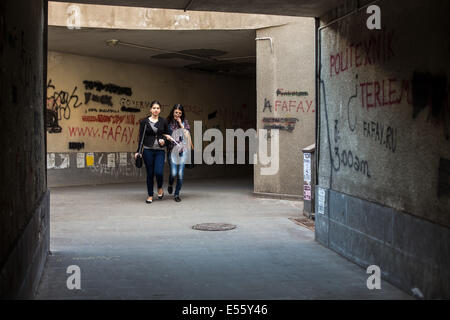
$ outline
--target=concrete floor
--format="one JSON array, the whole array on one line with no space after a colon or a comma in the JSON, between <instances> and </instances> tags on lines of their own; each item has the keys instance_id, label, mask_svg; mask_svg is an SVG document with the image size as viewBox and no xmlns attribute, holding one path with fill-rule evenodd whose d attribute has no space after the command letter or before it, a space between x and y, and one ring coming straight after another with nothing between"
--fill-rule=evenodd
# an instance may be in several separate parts
<instances>
[{"instance_id":1,"label":"concrete floor","mask_svg":"<svg viewBox=\"0 0 450 320\"><path fill-rule=\"evenodd\" d=\"M303 202L285 200L263 199L252 196L252 184L247 180L230 180L198 181L186 181L182 191L182 202L177 203L166 193L164 200L156 200L151 204L145 204L146 191L143 183L56 188L51 190L51 252L35 299L413 299L383 280L381 290L367 290L366 283L368 274L361 268L315 242L313 232L290 221L289 217L300 217ZM192 230L193 225L207 222L222 222L236 224L237 228L231 231L213 232ZM81 270L81 290L69 290L66 286L67 275L66 270L69 265L78 265Z\"/></svg>"}]
</instances>

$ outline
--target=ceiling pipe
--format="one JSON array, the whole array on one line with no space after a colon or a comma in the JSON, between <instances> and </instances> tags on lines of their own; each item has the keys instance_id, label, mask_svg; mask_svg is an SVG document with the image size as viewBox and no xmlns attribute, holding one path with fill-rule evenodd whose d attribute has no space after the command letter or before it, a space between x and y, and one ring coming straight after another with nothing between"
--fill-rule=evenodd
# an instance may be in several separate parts
<instances>
[{"instance_id":1,"label":"ceiling pipe","mask_svg":"<svg viewBox=\"0 0 450 320\"><path fill-rule=\"evenodd\" d=\"M245 59L250 58L254 58L257 56L252 56L234 57L224 58L220 59L210 58L194 55L183 53L168 50L152 47L146 46L130 43L125 42L115 39L110 39L105 41L107 46L114 47L118 46L116 45L121 45L126 46L155 51L174 54L188 57L202 60L210 62L216 62L234 60Z\"/></svg>"},{"instance_id":2,"label":"ceiling pipe","mask_svg":"<svg viewBox=\"0 0 450 320\"><path fill-rule=\"evenodd\" d=\"M132 47L149 50L161 52L174 54L178 55L185 56L192 58L204 60L210 62L215 62L218 60L211 58L209 58L193 55L177 52L158 48L146 46L130 43L129 43L114 39L110 39L112 40L106 40L106 44L109 46L114 46L120 45Z\"/></svg>"}]
</instances>

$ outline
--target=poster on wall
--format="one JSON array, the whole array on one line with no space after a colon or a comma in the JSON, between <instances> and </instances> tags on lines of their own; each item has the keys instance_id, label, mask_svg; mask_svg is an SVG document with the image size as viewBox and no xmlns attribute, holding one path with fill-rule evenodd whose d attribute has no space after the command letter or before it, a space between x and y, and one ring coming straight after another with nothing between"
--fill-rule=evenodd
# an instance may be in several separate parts
<instances>
[{"instance_id":1,"label":"poster on wall","mask_svg":"<svg viewBox=\"0 0 450 320\"><path fill-rule=\"evenodd\" d=\"M304 188L303 197L305 201L310 201L311 199L311 186L309 185L304 185Z\"/></svg>"},{"instance_id":2,"label":"poster on wall","mask_svg":"<svg viewBox=\"0 0 450 320\"><path fill-rule=\"evenodd\" d=\"M318 213L323 214L325 214L325 190L321 188L319 188L318 191Z\"/></svg>"},{"instance_id":3,"label":"poster on wall","mask_svg":"<svg viewBox=\"0 0 450 320\"><path fill-rule=\"evenodd\" d=\"M304 181L310 183L311 181L311 154L309 153L304 153L304 159L303 163L304 171Z\"/></svg>"},{"instance_id":4,"label":"poster on wall","mask_svg":"<svg viewBox=\"0 0 450 320\"><path fill-rule=\"evenodd\" d=\"M94 164L94 153L87 153L86 158L86 167L92 167Z\"/></svg>"},{"instance_id":5,"label":"poster on wall","mask_svg":"<svg viewBox=\"0 0 450 320\"><path fill-rule=\"evenodd\" d=\"M77 153L77 168L84 168L85 166L85 153Z\"/></svg>"},{"instance_id":6,"label":"poster on wall","mask_svg":"<svg viewBox=\"0 0 450 320\"><path fill-rule=\"evenodd\" d=\"M125 153L121 152L120 155L119 162L119 166L127 166L127 153Z\"/></svg>"},{"instance_id":7,"label":"poster on wall","mask_svg":"<svg viewBox=\"0 0 450 320\"><path fill-rule=\"evenodd\" d=\"M115 154L113 153L109 153L107 156L107 167L111 167L109 168L115 167Z\"/></svg>"},{"instance_id":8,"label":"poster on wall","mask_svg":"<svg viewBox=\"0 0 450 320\"><path fill-rule=\"evenodd\" d=\"M55 166L56 169L65 169L69 167L70 163L70 159L69 154L60 154L60 156L61 162L59 166Z\"/></svg>"},{"instance_id":9,"label":"poster on wall","mask_svg":"<svg viewBox=\"0 0 450 320\"><path fill-rule=\"evenodd\" d=\"M55 153L48 153L47 156L47 169L51 169L55 167Z\"/></svg>"}]
</instances>

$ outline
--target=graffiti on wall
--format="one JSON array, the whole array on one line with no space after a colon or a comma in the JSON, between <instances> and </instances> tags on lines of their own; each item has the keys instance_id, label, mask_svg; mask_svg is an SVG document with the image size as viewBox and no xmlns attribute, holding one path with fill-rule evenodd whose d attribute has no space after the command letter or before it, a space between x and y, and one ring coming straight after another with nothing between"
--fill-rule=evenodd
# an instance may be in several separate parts
<instances>
[{"instance_id":1,"label":"graffiti on wall","mask_svg":"<svg viewBox=\"0 0 450 320\"><path fill-rule=\"evenodd\" d=\"M82 121L87 122L111 123L114 124L121 124L123 123L132 125L135 124L135 115L107 115L99 114L97 115L83 115L82 117Z\"/></svg>"},{"instance_id":2,"label":"graffiti on wall","mask_svg":"<svg viewBox=\"0 0 450 320\"><path fill-rule=\"evenodd\" d=\"M363 120L362 123L363 136L374 142L379 143L377 144L384 146L388 150L394 152L396 151L398 136L398 132L397 128L394 128L388 125L386 125L378 121L367 121Z\"/></svg>"},{"instance_id":3,"label":"graffiti on wall","mask_svg":"<svg viewBox=\"0 0 450 320\"><path fill-rule=\"evenodd\" d=\"M280 118L266 117L264 118L263 119L264 127L262 128L267 129L276 129L283 130L289 132L293 132L295 128L296 123L300 120L296 118Z\"/></svg>"},{"instance_id":4,"label":"graffiti on wall","mask_svg":"<svg viewBox=\"0 0 450 320\"><path fill-rule=\"evenodd\" d=\"M412 104L412 101L410 89L410 81L406 79L399 80L395 78L390 78L388 79L384 79L369 81L363 81L359 83L361 98L361 105L363 109L367 109L388 106L392 106L407 103Z\"/></svg>"},{"instance_id":5,"label":"graffiti on wall","mask_svg":"<svg viewBox=\"0 0 450 320\"><path fill-rule=\"evenodd\" d=\"M217 117L217 110L213 112L208 114L208 120L209 120L213 119Z\"/></svg>"},{"instance_id":6,"label":"graffiti on wall","mask_svg":"<svg viewBox=\"0 0 450 320\"><path fill-rule=\"evenodd\" d=\"M310 112L314 114L315 110L313 104L313 100L303 99L305 100L298 99L294 100L292 97L287 100L283 99L279 99L275 100L274 105L274 112L284 111L292 113L292 112L301 113L299 112L306 113ZM267 108L272 113L272 105L269 99L264 98L264 103L263 112L266 112Z\"/></svg>"},{"instance_id":7,"label":"graffiti on wall","mask_svg":"<svg viewBox=\"0 0 450 320\"><path fill-rule=\"evenodd\" d=\"M296 113L302 112L302 113L306 112L310 112L314 113L315 112L315 108L313 106L313 100L276 100L274 106L274 110L277 111L298 112Z\"/></svg>"},{"instance_id":8,"label":"graffiti on wall","mask_svg":"<svg viewBox=\"0 0 450 320\"><path fill-rule=\"evenodd\" d=\"M325 125L328 155L330 160L329 164L330 168L330 188L333 184L333 174L334 172L338 173L343 169L351 170L358 173L367 178L371 178L372 176L369 170L369 161L363 158L358 150L350 150L350 148L341 147L342 140L342 136L347 137L346 135L341 135L341 127L339 119L335 119L332 121L329 118L329 110L330 106L327 100L325 81L321 78L319 82L320 86L319 92L321 101L323 116L324 114L325 121L320 121ZM347 114L348 124L350 132L356 131L356 122L352 123L350 120L350 103L356 99L357 92L348 99L347 106L348 110ZM333 131L330 128L332 122Z\"/></svg>"},{"instance_id":9,"label":"graffiti on wall","mask_svg":"<svg viewBox=\"0 0 450 320\"><path fill-rule=\"evenodd\" d=\"M103 84L102 82L98 81L94 81L84 80L83 83L85 85L85 89L88 90L96 90L99 92L103 91L119 95L124 95L131 96L132 94L132 89L127 87L122 87L112 84Z\"/></svg>"},{"instance_id":10,"label":"graffiti on wall","mask_svg":"<svg viewBox=\"0 0 450 320\"><path fill-rule=\"evenodd\" d=\"M308 92L306 91L284 91L284 89L277 89L276 91L276 95L279 96L307 96L308 94Z\"/></svg>"},{"instance_id":11,"label":"graffiti on wall","mask_svg":"<svg viewBox=\"0 0 450 320\"><path fill-rule=\"evenodd\" d=\"M68 120L71 116L72 109L77 108L82 105L82 102L79 102L79 98L77 94L77 85L71 91L57 90L51 79L48 80L47 87L47 96L46 119L46 126L47 132L52 133L60 133L62 129L59 124L60 120L64 119Z\"/></svg>"},{"instance_id":12,"label":"graffiti on wall","mask_svg":"<svg viewBox=\"0 0 450 320\"><path fill-rule=\"evenodd\" d=\"M115 142L126 143L127 145L131 143L135 143L135 140L133 138L134 130L134 126L123 126L119 125L115 126L109 125L105 125L101 128L90 126L81 127L77 126L68 126L69 137L88 137L101 139L110 142Z\"/></svg>"},{"instance_id":13,"label":"graffiti on wall","mask_svg":"<svg viewBox=\"0 0 450 320\"><path fill-rule=\"evenodd\" d=\"M264 105L263 112L265 112L267 108L268 110L269 108L269 112L272 112L272 107L269 100L265 98L264 99Z\"/></svg>"},{"instance_id":14,"label":"graffiti on wall","mask_svg":"<svg viewBox=\"0 0 450 320\"><path fill-rule=\"evenodd\" d=\"M384 27L380 32L368 34L364 39L355 43L350 43L341 51L330 55L329 60L329 70L330 78L354 69L364 66L376 64L377 65L381 65L392 59L396 55L393 48L394 37L395 31Z\"/></svg>"},{"instance_id":15,"label":"graffiti on wall","mask_svg":"<svg viewBox=\"0 0 450 320\"><path fill-rule=\"evenodd\" d=\"M150 107L151 101L141 100L136 100L122 97L120 100L120 106L124 108L132 108L134 111L135 109L142 110L148 110Z\"/></svg>"},{"instance_id":16,"label":"graffiti on wall","mask_svg":"<svg viewBox=\"0 0 450 320\"><path fill-rule=\"evenodd\" d=\"M93 94L89 92L85 92L85 104L88 104L91 100L99 103L105 105L112 107L113 106L112 97L113 96L108 95L104 95L98 96L100 95Z\"/></svg>"},{"instance_id":17,"label":"graffiti on wall","mask_svg":"<svg viewBox=\"0 0 450 320\"><path fill-rule=\"evenodd\" d=\"M384 30L359 35L342 33L332 30L332 42L338 46L325 56L325 64L320 66L319 96L322 108L321 113L321 123L325 131L320 141L328 141L324 146L330 160L326 165L330 167L330 186L333 186L333 175L354 172L361 174L362 179L374 178L378 170L385 170L373 155L379 151L384 152L387 161L393 157L402 156L407 143L402 141L402 136L407 134L398 120L397 114L409 114L412 119L421 119L434 124L444 124L445 139L449 139L450 117L448 96L449 86L446 74L435 74L423 70L418 71L414 65L410 67L401 61L405 54L398 49L405 48L401 35L392 29L384 28ZM342 23L343 30L350 30L350 24ZM409 133L408 142L415 141ZM346 89L346 83L351 84Z\"/></svg>"},{"instance_id":18,"label":"graffiti on wall","mask_svg":"<svg viewBox=\"0 0 450 320\"><path fill-rule=\"evenodd\" d=\"M427 120L433 120L438 123L440 123L442 119L444 123L446 139L449 139L449 128L447 127L449 124L450 112L449 107L448 80L446 75L435 75L428 72L419 72L415 71L413 74L411 84L412 91L413 109L412 117L415 119L428 105L430 108Z\"/></svg>"},{"instance_id":19,"label":"graffiti on wall","mask_svg":"<svg viewBox=\"0 0 450 320\"><path fill-rule=\"evenodd\" d=\"M85 145L84 146L84 142L69 142L68 149L75 150L79 150L84 149Z\"/></svg>"}]
</instances>

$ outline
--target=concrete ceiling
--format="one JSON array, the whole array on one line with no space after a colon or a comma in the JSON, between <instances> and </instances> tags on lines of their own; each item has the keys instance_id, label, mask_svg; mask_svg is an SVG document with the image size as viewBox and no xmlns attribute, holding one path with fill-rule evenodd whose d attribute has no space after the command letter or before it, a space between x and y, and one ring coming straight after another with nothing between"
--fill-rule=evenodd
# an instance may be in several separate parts
<instances>
[{"instance_id":1,"label":"concrete ceiling","mask_svg":"<svg viewBox=\"0 0 450 320\"><path fill-rule=\"evenodd\" d=\"M48 26L48 50L116 60L133 63L175 68L185 68L196 71L226 74L237 76L255 76L256 70L256 53L255 30L199 30L191 31L179 30L175 31L161 30L140 30L106 29L84 28L71 30L65 27ZM118 44L113 47L106 45L106 40L116 39L122 42L148 47L162 49L166 51L183 53L177 54Z\"/></svg>"},{"instance_id":2,"label":"concrete ceiling","mask_svg":"<svg viewBox=\"0 0 450 320\"><path fill-rule=\"evenodd\" d=\"M71 0L72 3L80 3L104 5L129 6L170 9L185 9L193 11L212 11L227 12L283 15L313 17L319 17L326 13L330 10L343 4L346 0ZM67 1L55 0L63 3Z\"/></svg>"}]
</instances>

